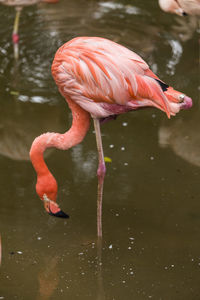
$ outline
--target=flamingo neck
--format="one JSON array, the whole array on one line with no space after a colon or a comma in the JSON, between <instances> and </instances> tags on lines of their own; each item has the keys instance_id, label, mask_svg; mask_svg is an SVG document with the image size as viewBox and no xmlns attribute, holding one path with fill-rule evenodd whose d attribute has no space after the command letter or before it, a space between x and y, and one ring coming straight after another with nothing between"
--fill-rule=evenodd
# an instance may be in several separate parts
<instances>
[{"instance_id":1,"label":"flamingo neck","mask_svg":"<svg viewBox=\"0 0 200 300\"><path fill-rule=\"evenodd\" d=\"M64 134L54 133L46 133L41 135L34 140L30 152L30 157L33 165L38 176L46 175L50 173L46 164L44 161L43 154L46 149L55 147L56 149L66 150L78 144L82 141L86 134L89 128L90 122L90 117L89 113L84 110L70 99L66 99L71 110L72 111L73 119L71 128Z\"/></svg>"}]
</instances>

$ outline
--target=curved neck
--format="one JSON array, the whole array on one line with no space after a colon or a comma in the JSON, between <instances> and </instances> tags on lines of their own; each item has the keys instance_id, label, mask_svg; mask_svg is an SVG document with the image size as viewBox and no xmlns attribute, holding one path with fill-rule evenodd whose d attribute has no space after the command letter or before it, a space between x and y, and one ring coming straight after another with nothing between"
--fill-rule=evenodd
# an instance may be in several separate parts
<instances>
[{"instance_id":1,"label":"curved neck","mask_svg":"<svg viewBox=\"0 0 200 300\"><path fill-rule=\"evenodd\" d=\"M66 150L78 144L82 141L86 134L89 128L90 122L90 117L89 113L84 110L70 99L66 99L71 110L72 111L73 119L71 128L64 134L54 133L46 133L41 135L34 140L30 152L30 157L33 165L38 176L39 175L44 175L50 172L47 166L44 161L43 154L45 149L54 147L62 150Z\"/></svg>"}]
</instances>

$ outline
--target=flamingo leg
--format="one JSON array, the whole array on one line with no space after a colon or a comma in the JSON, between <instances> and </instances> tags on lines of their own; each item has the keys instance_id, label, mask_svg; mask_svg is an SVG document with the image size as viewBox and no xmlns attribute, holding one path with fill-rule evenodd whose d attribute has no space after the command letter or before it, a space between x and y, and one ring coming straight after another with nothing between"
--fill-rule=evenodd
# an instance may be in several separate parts
<instances>
[{"instance_id":1,"label":"flamingo leg","mask_svg":"<svg viewBox=\"0 0 200 300\"><path fill-rule=\"evenodd\" d=\"M93 118L95 131L96 136L96 140L98 153L98 162L99 160L97 172L98 182L97 201L97 236L101 238L102 236L102 204L103 190L104 176L105 178L106 168L104 158L104 156L102 142L100 127L100 120L95 118Z\"/></svg>"},{"instance_id":2,"label":"flamingo leg","mask_svg":"<svg viewBox=\"0 0 200 300\"><path fill-rule=\"evenodd\" d=\"M19 37L18 33L19 23L20 16L22 8L20 7L16 7L16 14L14 24L12 37L14 48L14 58L17 60L19 57Z\"/></svg>"},{"instance_id":3,"label":"flamingo leg","mask_svg":"<svg viewBox=\"0 0 200 300\"><path fill-rule=\"evenodd\" d=\"M95 299L100 300L105 300L105 295L103 279L103 275L102 260L102 238L100 237L98 237L97 242L97 298Z\"/></svg>"}]
</instances>

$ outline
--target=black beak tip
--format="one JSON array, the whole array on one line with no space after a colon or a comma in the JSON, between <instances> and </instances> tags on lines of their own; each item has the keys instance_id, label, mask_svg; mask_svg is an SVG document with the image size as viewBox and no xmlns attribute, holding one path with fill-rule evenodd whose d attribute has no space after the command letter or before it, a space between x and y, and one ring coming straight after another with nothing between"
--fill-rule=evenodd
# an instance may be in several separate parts
<instances>
[{"instance_id":1,"label":"black beak tip","mask_svg":"<svg viewBox=\"0 0 200 300\"><path fill-rule=\"evenodd\" d=\"M56 213L49 212L49 215L56 217L63 218L69 218L69 215L68 215L61 210Z\"/></svg>"},{"instance_id":2,"label":"black beak tip","mask_svg":"<svg viewBox=\"0 0 200 300\"><path fill-rule=\"evenodd\" d=\"M185 12L183 12L182 14L183 16L187 16L189 15Z\"/></svg>"}]
</instances>

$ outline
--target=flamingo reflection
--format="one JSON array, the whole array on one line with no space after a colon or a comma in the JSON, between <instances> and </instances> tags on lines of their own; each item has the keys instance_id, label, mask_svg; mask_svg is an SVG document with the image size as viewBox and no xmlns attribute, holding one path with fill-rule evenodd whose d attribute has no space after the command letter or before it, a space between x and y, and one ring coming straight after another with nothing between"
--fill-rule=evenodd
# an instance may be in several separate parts
<instances>
[{"instance_id":1,"label":"flamingo reflection","mask_svg":"<svg viewBox=\"0 0 200 300\"><path fill-rule=\"evenodd\" d=\"M14 6L16 11L15 19L13 28L12 39L14 47L14 55L15 59L18 59L19 55L19 45L18 47L19 40L19 36L18 32L19 26L19 21L21 13L22 10L24 6L28 6L36 4L40 2L52 3L56 3L60 0L0 0L0 3L4 5L10 6Z\"/></svg>"}]
</instances>

